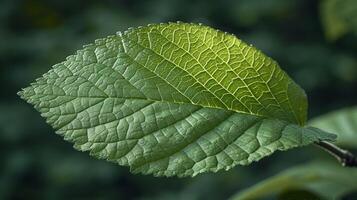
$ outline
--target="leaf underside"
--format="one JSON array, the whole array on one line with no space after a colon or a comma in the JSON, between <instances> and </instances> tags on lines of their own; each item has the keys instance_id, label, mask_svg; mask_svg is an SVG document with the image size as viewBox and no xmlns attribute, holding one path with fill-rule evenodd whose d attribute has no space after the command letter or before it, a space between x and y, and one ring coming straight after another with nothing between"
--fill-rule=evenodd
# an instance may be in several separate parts
<instances>
[{"instance_id":1,"label":"leaf underside","mask_svg":"<svg viewBox=\"0 0 357 200\"><path fill-rule=\"evenodd\" d=\"M289 78L279 67L275 61L233 36L205 26L185 23L169 23L136 28L97 41L93 44L88 45L65 61L54 66L50 71L20 92L20 96L34 106L54 129L67 140L74 143L75 148L82 151L90 151L90 155L130 167L133 172L161 176L192 176L204 172L229 169L238 164L245 165L269 155L276 150L285 150L317 141L335 139L333 135L314 128L302 127L306 120L307 101L304 91Z\"/></svg>"}]
</instances>

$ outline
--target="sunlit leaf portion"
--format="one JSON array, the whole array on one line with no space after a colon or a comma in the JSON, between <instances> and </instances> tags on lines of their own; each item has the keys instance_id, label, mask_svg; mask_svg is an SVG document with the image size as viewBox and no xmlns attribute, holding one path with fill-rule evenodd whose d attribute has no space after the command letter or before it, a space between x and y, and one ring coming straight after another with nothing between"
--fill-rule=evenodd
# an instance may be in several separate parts
<instances>
[{"instance_id":1,"label":"sunlit leaf portion","mask_svg":"<svg viewBox=\"0 0 357 200\"><path fill-rule=\"evenodd\" d=\"M339 145L353 148L357 148L357 107L350 107L352 108L347 108L329 113L319 117L313 119L308 123L312 126L317 127L328 132L332 132L338 135L336 142Z\"/></svg>"},{"instance_id":2,"label":"sunlit leaf portion","mask_svg":"<svg viewBox=\"0 0 357 200\"><path fill-rule=\"evenodd\" d=\"M322 140L331 140L335 136L317 129L300 127L306 122L307 99L304 91L288 77L273 60L231 35L200 25L181 23L170 23L137 28L98 40L93 44L88 45L65 61L56 65L47 73L19 94L38 110L65 140L73 142L76 148L82 151L90 151L91 155L130 167L133 172L163 176L193 176L199 173L224 169L229 169L238 164L245 165L271 154L276 150L284 150Z\"/></svg>"},{"instance_id":3,"label":"sunlit leaf portion","mask_svg":"<svg viewBox=\"0 0 357 200\"><path fill-rule=\"evenodd\" d=\"M356 180L357 178L357 170L352 168L344 168L337 164L339 163L321 162L316 162L294 167L284 171L253 186L237 193L237 194L230 198L232 200L248 200L261 199L264 197L269 197L289 192L287 191L305 190L318 195L323 199L338 199L342 196L350 192L357 190Z\"/></svg>"}]
</instances>

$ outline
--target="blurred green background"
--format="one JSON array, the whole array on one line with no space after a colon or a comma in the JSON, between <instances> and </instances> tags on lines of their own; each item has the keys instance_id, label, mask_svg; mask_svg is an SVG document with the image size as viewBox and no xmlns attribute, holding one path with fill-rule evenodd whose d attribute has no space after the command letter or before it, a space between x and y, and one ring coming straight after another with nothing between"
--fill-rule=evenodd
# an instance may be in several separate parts
<instances>
[{"instance_id":1,"label":"blurred green background","mask_svg":"<svg viewBox=\"0 0 357 200\"><path fill-rule=\"evenodd\" d=\"M309 97L309 116L313 117L335 109L356 105L357 99L357 1L346 0L341 3L337 0L316 1L312 0L221 0L217 1L191 0L158 0L148 1L126 0L70 0L0 0L0 85L1 89L0 110L0 199L186 199L226 199L238 191L296 164L300 164L318 157L331 158L315 147L309 147L278 153L248 167L237 167L227 172L200 175L194 178L156 178L148 176L130 174L128 168L119 166L92 158L88 154L76 151L50 128L34 109L19 98L16 93L42 74L49 70L51 66L64 60L66 56L72 54L83 45L99 38L133 27L153 23L173 21L198 22L232 33L248 43L252 44L279 62L282 68L305 89Z\"/></svg>"}]
</instances>

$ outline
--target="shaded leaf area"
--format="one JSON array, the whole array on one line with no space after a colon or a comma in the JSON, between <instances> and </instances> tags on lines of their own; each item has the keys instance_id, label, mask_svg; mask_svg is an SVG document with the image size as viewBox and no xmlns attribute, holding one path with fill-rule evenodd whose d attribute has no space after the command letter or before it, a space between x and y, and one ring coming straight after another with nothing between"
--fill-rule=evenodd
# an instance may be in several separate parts
<instances>
[{"instance_id":1,"label":"shaded leaf area","mask_svg":"<svg viewBox=\"0 0 357 200\"><path fill-rule=\"evenodd\" d=\"M338 199L351 192L357 190L357 186L355 183L357 176L357 170L352 168L344 168L335 163L325 162L315 162L300 166L294 167L284 171L257 184L251 187L241 191L240 191L230 199L235 200L243 199L245 200L252 199L262 199L262 198L276 195L284 196L285 198L292 197L297 198L300 194L302 198L321 199Z\"/></svg>"},{"instance_id":2,"label":"shaded leaf area","mask_svg":"<svg viewBox=\"0 0 357 200\"><path fill-rule=\"evenodd\" d=\"M300 85L304 88L309 96L309 117L317 116L339 108L356 105L357 99L356 92L357 86L356 38L354 34L345 34L332 43L325 39L325 31L320 19L319 6L320 1L300 0L268 0L263 3L259 0L215 1L167 0L140 1L128 0L113 1L109 0L98 1L92 0L63 1L45 0L2 0L0 8L0 34L2 38L0 48L0 85L1 89L0 108L0 160L0 199L118 199L193 199L225 199L238 191L292 166L325 155L317 149L309 147L273 154L269 157L247 167L236 167L228 171L215 174L205 174L192 179L177 179L155 178L151 176L135 176L126 168L122 168L107 162L93 159L85 153L73 151L73 146L51 132L53 131L36 112L17 97L16 92L47 71L49 66L62 61L65 56L72 54L74 49L78 49L97 38L113 34L117 31L150 23L173 21L200 22L234 34L255 46L278 61L285 71Z\"/></svg>"},{"instance_id":3,"label":"shaded leaf area","mask_svg":"<svg viewBox=\"0 0 357 200\"><path fill-rule=\"evenodd\" d=\"M90 151L90 155L130 167L132 171L159 176L194 176L202 172L227 170L238 164L245 165L258 160L278 150L285 150L323 140L333 140L333 135L314 128L304 128L298 125L305 124L307 104L305 93L279 67L275 62L254 48L249 46L235 37L205 26L185 23L169 23L137 28L102 39L96 40L95 44L88 45L65 61L56 65L47 73L20 93L21 97L32 104L65 139L74 143L75 147L82 151Z\"/></svg>"},{"instance_id":4,"label":"shaded leaf area","mask_svg":"<svg viewBox=\"0 0 357 200\"><path fill-rule=\"evenodd\" d=\"M352 148L357 148L357 107L351 107L335 111L329 113L315 118L309 121L310 125L321 129L330 132L332 132L338 135L337 139L336 144L347 147Z\"/></svg>"}]
</instances>

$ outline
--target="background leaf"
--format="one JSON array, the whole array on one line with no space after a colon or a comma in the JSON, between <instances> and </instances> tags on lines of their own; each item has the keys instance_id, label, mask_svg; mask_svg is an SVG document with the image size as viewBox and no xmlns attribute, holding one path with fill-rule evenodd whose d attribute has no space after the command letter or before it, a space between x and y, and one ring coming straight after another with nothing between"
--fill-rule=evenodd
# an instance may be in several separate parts
<instances>
[{"instance_id":1,"label":"background leaf","mask_svg":"<svg viewBox=\"0 0 357 200\"><path fill-rule=\"evenodd\" d=\"M338 199L348 193L357 189L357 185L355 183L357 176L357 170L352 168L347 168L341 167L337 162L324 162L315 162L291 168L265 180L251 187L241 191L231 198L233 200L237 200L259 199L270 196L285 193L285 196L289 191L305 190L318 195L322 198L331 199Z\"/></svg>"},{"instance_id":2,"label":"background leaf","mask_svg":"<svg viewBox=\"0 0 357 200\"><path fill-rule=\"evenodd\" d=\"M327 38L331 40L335 40L339 38L349 32L357 33L357 5L356 1L352 0L321 0L320 10L321 16L322 21L325 29L325 34Z\"/></svg>"},{"instance_id":3,"label":"background leaf","mask_svg":"<svg viewBox=\"0 0 357 200\"><path fill-rule=\"evenodd\" d=\"M74 143L76 148L82 151L90 151L91 155L130 167L132 171L159 176L194 176L199 173L223 169L227 170L238 164L245 165L262 158L277 150L286 150L294 147L306 145L321 140L333 140L333 135L314 128L303 128L294 123L305 124L307 103L304 91L291 80L279 67L275 62L254 48L247 45L233 36L215 30L205 26L182 23L170 23L137 28L118 35L97 40L95 44L88 45L65 61L59 64L20 93L23 98L33 105L41 114L65 139Z\"/></svg>"},{"instance_id":4,"label":"background leaf","mask_svg":"<svg viewBox=\"0 0 357 200\"><path fill-rule=\"evenodd\" d=\"M351 108L346 108L329 113L315 118L309 121L310 125L321 129L330 132L332 132L338 135L336 142L337 145L353 148L357 148L357 107L349 107Z\"/></svg>"}]
</instances>

